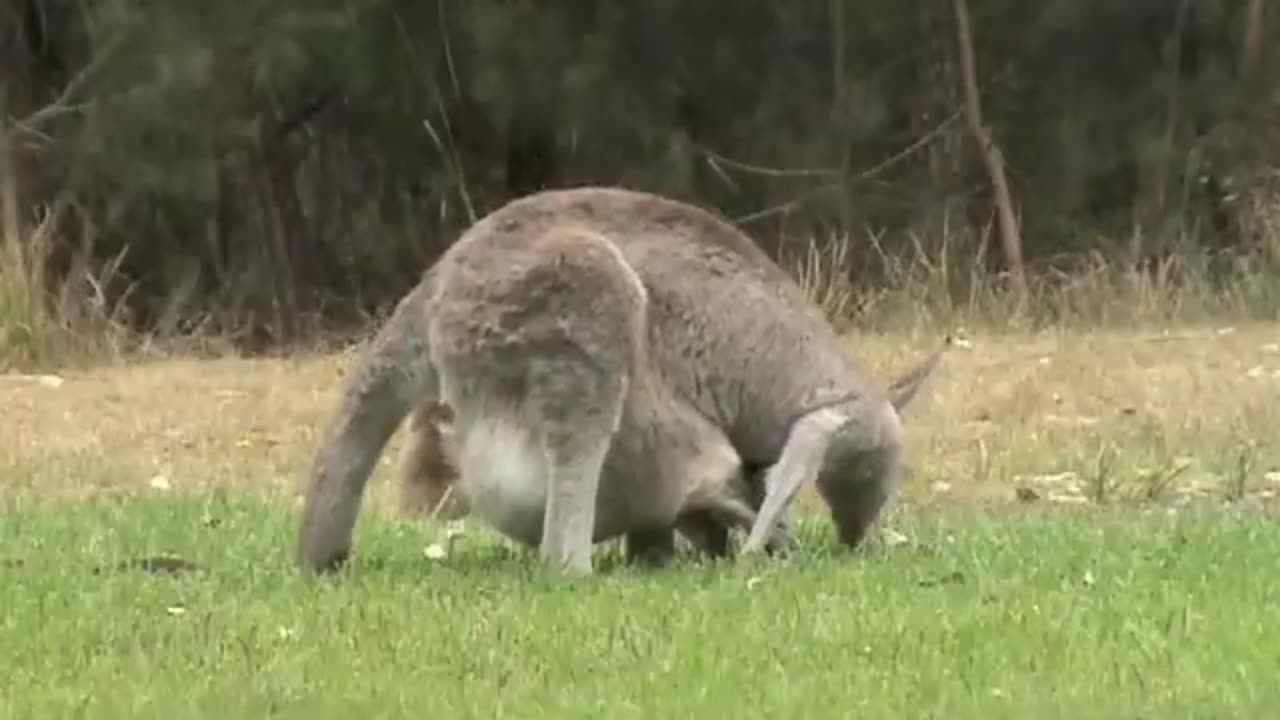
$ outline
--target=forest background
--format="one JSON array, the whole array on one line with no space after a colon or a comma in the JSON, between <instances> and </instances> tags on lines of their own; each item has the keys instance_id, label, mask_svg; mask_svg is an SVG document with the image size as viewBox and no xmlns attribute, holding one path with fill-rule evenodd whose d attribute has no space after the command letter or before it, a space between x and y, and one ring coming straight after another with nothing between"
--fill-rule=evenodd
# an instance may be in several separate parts
<instances>
[{"instance_id":1,"label":"forest background","mask_svg":"<svg viewBox=\"0 0 1280 720\"><path fill-rule=\"evenodd\" d=\"M1230 311L1275 319L1280 298L1280 56L1278 12L1264 0L820 0L733 0L561 3L436 0L247 0L236 4L172 0L7 0L0 9L0 153L4 250L0 264L0 365L31 365L159 338L216 336L243 350L264 350L368 329L371 316L386 311L468 223L511 198L543 188L614 183L683 199L722 211L797 275L835 320L867 327L965 313L999 323L1057 322L1068 316L1098 322L1135 315Z\"/></svg>"}]
</instances>

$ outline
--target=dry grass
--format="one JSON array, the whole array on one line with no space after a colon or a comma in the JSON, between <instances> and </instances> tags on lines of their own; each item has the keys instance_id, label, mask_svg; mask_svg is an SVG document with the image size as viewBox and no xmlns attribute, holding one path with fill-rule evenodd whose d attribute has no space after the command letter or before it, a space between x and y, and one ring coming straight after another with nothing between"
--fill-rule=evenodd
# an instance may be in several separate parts
<instances>
[{"instance_id":1,"label":"dry grass","mask_svg":"<svg viewBox=\"0 0 1280 720\"><path fill-rule=\"evenodd\" d=\"M1274 281L1280 273L1280 191L1268 188L1251 192L1240 219L1252 241L1247 252L1213 258L1198 239L1186 236L1173 243L1177 253L1131 265L1098 252L1054 258L1054 263L1030 266L1025 294L1009 293L1004 278L988 266L986 244L971 231L945 223L927 238L909 230L886 243L884 233L843 231L803 241L798 252L784 254L781 260L811 300L841 330L857 328L912 332L961 324L995 332L1071 328L1079 330L1177 324L1280 319L1280 285ZM1124 243L1098 238L1095 247L1116 247Z\"/></svg>"},{"instance_id":2,"label":"dry grass","mask_svg":"<svg viewBox=\"0 0 1280 720\"><path fill-rule=\"evenodd\" d=\"M71 363L86 364L121 358L129 346L136 346L138 338L131 337L124 319L125 310L124 297L109 302L104 290L115 282L121 255L101 266L90 270L86 252L78 255L69 273L51 287L49 268L55 245L53 229L56 223L52 212L45 212L32 222L25 222L11 206L13 189L0 187L0 213L5 219L0 230L0 369L44 367Z\"/></svg>"},{"instance_id":3,"label":"dry grass","mask_svg":"<svg viewBox=\"0 0 1280 720\"><path fill-rule=\"evenodd\" d=\"M1244 481L1253 497L1265 499L1280 467L1280 449L1273 441L1280 411L1280 324L1192 328L1166 332L1051 332L1022 335L965 334L908 412L913 469L904 494L919 501L1012 499L1017 486L1072 472L1079 486L1040 488L1039 493L1181 496L1194 491L1227 496ZM10 492L33 502L72 499L94 494L218 489L246 491L287 503L295 502L299 482L351 353L275 360L163 360L62 375L61 386L10 376L0 380L6 411L0 415L0 465ZM882 378L895 374L938 343L936 334L909 336L868 335L851 342L852 351ZM389 472L398 436L377 471L371 499L382 510L389 509Z\"/></svg>"},{"instance_id":4,"label":"dry grass","mask_svg":"<svg viewBox=\"0 0 1280 720\"><path fill-rule=\"evenodd\" d=\"M903 490L918 501L1009 498L1016 492L1061 500L1184 497L1196 494L1262 499L1280 487L1280 450L1271 439L1280 416L1280 288L1280 201L1273 192L1254 209L1263 250L1234 281L1223 284L1190 259L1150 271L1118 268L1099 260L1074 275L1034 277L1030 296L1015 299L1000 290L999 279L958 250L966 241L945 230L932 257L917 243L910 259L881 252L879 237L866 236L887 269L890 289L868 290L850 281L853 236L840 233L808 243L800 256L784 260L813 301L850 334L852 352L885 381L955 331L962 339L908 413L913 472ZM81 271L63 289L43 287L48 222L24 226L9 207L0 256L0 370L15 356L29 365L56 366L77 355L114 359L114 366L72 372L59 387L0 377L5 412L0 413L0 469L27 497L47 500L150 488L250 490L276 500L291 501L351 354L264 360L161 358L123 364L117 311L73 289L103 285ZM390 483L374 482L373 503L385 507ZM385 479L398 437L377 471Z\"/></svg>"},{"instance_id":5,"label":"dry grass","mask_svg":"<svg viewBox=\"0 0 1280 720\"><path fill-rule=\"evenodd\" d=\"M1011 498L1019 486L1068 501L1085 498L1182 499L1193 495L1230 496L1245 487L1252 499L1267 499L1279 488L1280 448L1272 440L1280 409L1280 324L1269 323L1235 327L1202 327L1163 332L1052 332L1015 337L978 334L951 353L908 419L916 470L909 488L918 497ZM863 345L876 367L902 366L906 344L885 339Z\"/></svg>"}]
</instances>

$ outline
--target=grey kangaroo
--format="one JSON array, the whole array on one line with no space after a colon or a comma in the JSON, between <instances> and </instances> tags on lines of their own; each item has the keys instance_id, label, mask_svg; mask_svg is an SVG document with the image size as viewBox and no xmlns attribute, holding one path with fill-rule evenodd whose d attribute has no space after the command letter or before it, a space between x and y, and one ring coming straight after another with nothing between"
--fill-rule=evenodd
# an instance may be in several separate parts
<instances>
[{"instance_id":1,"label":"grey kangaroo","mask_svg":"<svg viewBox=\"0 0 1280 720\"><path fill-rule=\"evenodd\" d=\"M639 547L666 545L675 527L692 535L733 525L751 530L741 551L757 553L775 546L783 514L804 482L814 477L843 543L857 545L878 516L900 471L903 433L899 415L940 361L941 348L888 389L880 386L848 355L845 345L790 278L744 234L710 212L644 192L590 187L542 192L510 202L470 227L399 304L350 377L311 467L296 558L305 569L331 569L346 561L368 474L392 433L418 404L441 401L453 412L449 483L455 483L464 508L516 540L536 546L547 563L576 574L590 573L592 544L622 534ZM752 480L743 468L768 468Z\"/></svg>"}]
</instances>

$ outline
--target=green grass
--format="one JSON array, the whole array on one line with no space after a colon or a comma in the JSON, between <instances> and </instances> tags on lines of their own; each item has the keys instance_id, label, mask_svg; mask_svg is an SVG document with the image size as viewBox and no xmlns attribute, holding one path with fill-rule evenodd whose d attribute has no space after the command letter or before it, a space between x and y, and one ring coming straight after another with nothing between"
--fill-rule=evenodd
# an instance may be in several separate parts
<instances>
[{"instance_id":1,"label":"green grass","mask_svg":"<svg viewBox=\"0 0 1280 720\"><path fill-rule=\"evenodd\" d=\"M685 560L665 570L642 570L611 563L589 580L558 579L473 527L451 557L434 563L420 553L428 536L415 526L367 514L358 531L356 562L346 576L319 580L302 576L289 566L294 516L270 505L221 493L91 501L26 509L11 503L1 518L0 718L513 717L841 717L877 718L1104 717L1264 717L1280 702L1280 585L1275 578L1280 529L1266 513L1214 508L1174 512L1109 509L895 510L889 522L910 541L853 554L834 549L825 519L807 521L800 552L788 559L714 564ZM172 576L113 568L124 559L171 552L200 564L197 573Z\"/></svg>"}]
</instances>

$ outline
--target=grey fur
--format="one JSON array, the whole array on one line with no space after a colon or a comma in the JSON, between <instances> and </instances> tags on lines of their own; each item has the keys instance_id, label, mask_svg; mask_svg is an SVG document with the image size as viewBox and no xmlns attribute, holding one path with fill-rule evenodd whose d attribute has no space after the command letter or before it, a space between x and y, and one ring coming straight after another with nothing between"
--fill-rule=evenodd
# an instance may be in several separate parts
<instances>
[{"instance_id":1,"label":"grey fur","mask_svg":"<svg viewBox=\"0 0 1280 720\"><path fill-rule=\"evenodd\" d=\"M406 515L448 520L458 519L470 513L466 500L455 488L458 479L457 452L452 409L440 403L426 402L415 408L407 424L408 435L402 447L397 473L400 490L400 511ZM674 527L701 554L715 558L726 557L729 553L729 533L734 528L751 529L734 516L705 509L684 510L677 518ZM630 562L664 563L675 554L673 528L648 527L626 533L625 552ZM753 511L758 511L764 499L764 467L743 467L745 486L731 489ZM779 549L790 541L784 528L776 538L774 549Z\"/></svg>"},{"instance_id":2,"label":"grey fur","mask_svg":"<svg viewBox=\"0 0 1280 720\"><path fill-rule=\"evenodd\" d=\"M716 427L673 394L651 367L647 349L647 299L643 285L611 242L586 230L565 226L538 233L469 233L460 240L409 299L401 303L349 383L344 403L314 464L304 512L298 560L307 568L330 568L345 560L363 486L375 457L408 410L408 398L441 398L453 411L459 487L465 506L513 539L539 547L546 562L574 573L591 572L591 544L627 532L651 547L646 537L669 529L684 512L713 512L747 528L756 516L742 501L741 460Z\"/></svg>"},{"instance_id":3,"label":"grey fur","mask_svg":"<svg viewBox=\"0 0 1280 720\"><path fill-rule=\"evenodd\" d=\"M777 540L777 527L800 485L813 476L844 542L855 546L878 515L899 472L902 431L898 415L936 363L891 395L850 358L844 344L790 278L741 232L705 210L644 193L603 187L542 192L511 202L472 226L403 302L376 338L361 367L348 383L344 399L311 471L298 557L306 568L330 567L346 557L361 493L374 459L413 403L441 398L456 410L462 445L490 418L506 418L539 437L551 472L543 522L505 529L527 541L537 536L546 560L578 572L590 571L589 542L614 534L673 525L682 512L723 502L722 512L753 527L742 551L760 552ZM768 467L760 513L743 505L741 465ZM477 449L462 461L461 476L486 471ZM509 367L517 349L524 351L518 372ZM512 392L520 377L535 381Z\"/></svg>"}]
</instances>

